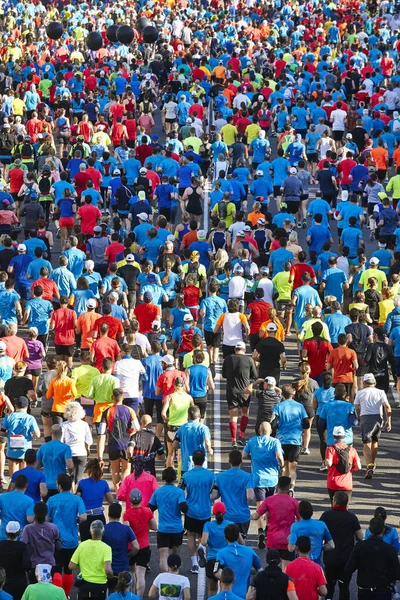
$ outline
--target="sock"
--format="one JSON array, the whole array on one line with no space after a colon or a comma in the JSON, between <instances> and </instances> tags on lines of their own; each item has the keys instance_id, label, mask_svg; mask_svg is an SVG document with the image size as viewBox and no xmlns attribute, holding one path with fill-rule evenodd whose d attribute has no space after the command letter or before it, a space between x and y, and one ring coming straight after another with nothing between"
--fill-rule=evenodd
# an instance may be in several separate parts
<instances>
[{"instance_id":1,"label":"sock","mask_svg":"<svg viewBox=\"0 0 400 600\"><path fill-rule=\"evenodd\" d=\"M242 416L240 420L240 437L243 438L244 438L245 433L248 423L249 420L247 416Z\"/></svg>"},{"instance_id":2,"label":"sock","mask_svg":"<svg viewBox=\"0 0 400 600\"><path fill-rule=\"evenodd\" d=\"M62 575L59 573L55 573L52 578L52 584L56 586L62 588Z\"/></svg>"},{"instance_id":3,"label":"sock","mask_svg":"<svg viewBox=\"0 0 400 600\"><path fill-rule=\"evenodd\" d=\"M74 575L72 574L63 574L62 577L62 586L64 590L65 594L67 598L70 596L71 590L73 586L74 580Z\"/></svg>"},{"instance_id":4,"label":"sock","mask_svg":"<svg viewBox=\"0 0 400 600\"><path fill-rule=\"evenodd\" d=\"M237 422L235 422L231 421L229 424L230 431L232 442L236 441L237 429Z\"/></svg>"},{"instance_id":5,"label":"sock","mask_svg":"<svg viewBox=\"0 0 400 600\"><path fill-rule=\"evenodd\" d=\"M51 441L52 439L52 437L50 436L45 436L44 440L45 442L46 443Z\"/></svg>"},{"instance_id":6,"label":"sock","mask_svg":"<svg viewBox=\"0 0 400 600\"><path fill-rule=\"evenodd\" d=\"M196 555L192 556L191 557L192 568L194 566L198 566L198 560Z\"/></svg>"}]
</instances>

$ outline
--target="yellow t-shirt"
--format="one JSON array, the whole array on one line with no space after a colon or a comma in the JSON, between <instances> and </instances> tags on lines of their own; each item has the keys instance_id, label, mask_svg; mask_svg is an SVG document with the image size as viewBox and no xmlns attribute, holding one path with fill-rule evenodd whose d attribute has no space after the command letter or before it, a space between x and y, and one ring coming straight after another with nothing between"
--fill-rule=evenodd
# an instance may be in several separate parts
<instances>
[{"instance_id":1,"label":"yellow t-shirt","mask_svg":"<svg viewBox=\"0 0 400 600\"><path fill-rule=\"evenodd\" d=\"M12 102L12 106L14 115L19 116L23 116L25 108L25 104L24 101L19 98L15 98Z\"/></svg>"},{"instance_id":2,"label":"yellow t-shirt","mask_svg":"<svg viewBox=\"0 0 400 600\"><path fill-rule=\"evenodd\" d=\"M107 577L104 570L104 562L108 561L112 562L112 548L100 540L86 540L79 545L72 556L71 561L72 562L79 565L80 570L83 579L89 583L102 584L107 583Z\"/></svg>"},{"instance_id":3,"label":"yellow t-shirt","mask_svg":"<svg viewBox=\"0 0 400 600\"><path fill-rule=\"evenodd\" d=\"M247 126L245 132L245 133L247 137L247 144L250 144L253 139L257 138L260 131L261 131L261 127L257 124L252 123L252 124Z\"/></svg>"},{"instance_id":4,"label":"yellow t-shirt","mask_svg":"<svg viewBox=\"0 0 400 600\"><path fill-rule=\"evenodd\" d=\"M223 140L226 145L229 146L233 145L235 142L235 137L237 134L237 128L233 125L228 123L221 128L220 132Z\"/></svg>"},{"instance_id":5,"label":"yellow t-shirt","mask_svg":"<svg viewBox=\"0 0 400 600\"><path fill-rule=\"evenodd\" d=\"M364 287L363 288L365 292L368 288L368 279L372 277L376 278L378 281L378 291L381 292L382 290L382 284L387 281L386 274L378 269L376 268L371 268L366 270L362 273L359 281L359 285Z\"/></svg>"}]
</instances>

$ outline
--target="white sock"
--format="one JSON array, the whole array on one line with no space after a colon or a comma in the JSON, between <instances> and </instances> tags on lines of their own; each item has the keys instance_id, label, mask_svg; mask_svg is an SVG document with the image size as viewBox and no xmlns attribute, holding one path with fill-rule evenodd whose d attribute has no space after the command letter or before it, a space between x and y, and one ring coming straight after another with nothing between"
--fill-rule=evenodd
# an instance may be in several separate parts
<instances>
[{"instance_id":1,"label":"white sock","mask_svg":"<svg viewBox=\"0 0 400 600\"><path fill-rule=\"evenodd\" d=\"M192 566L198 566L198 562L196 554L195 556L191 556L191 560Z\"/></svg>"}]
</instances>

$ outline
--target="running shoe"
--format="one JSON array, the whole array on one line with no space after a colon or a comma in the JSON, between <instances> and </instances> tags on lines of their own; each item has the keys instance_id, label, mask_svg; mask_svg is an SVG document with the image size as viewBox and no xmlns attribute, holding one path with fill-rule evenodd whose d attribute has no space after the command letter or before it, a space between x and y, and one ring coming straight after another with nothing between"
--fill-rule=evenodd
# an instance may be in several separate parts
<instances>
[{"instance_id":1,"label":"running shoe","mask_svg":"<svg viewBox=\"0 0 400 600\"><path fill-rule=\"evenodd\" d=\"M198 574L199 574L199 565L192 565L191 569L191 573Z\"/></svg>"},{"instance_id":2,"label":"running shoe","mask_svg":"<svg viewBox=\"0 0 400 600\"><path fill-rule=\"evenodd\" d=\"M300 454L303 455L308 455L310 454L310 450L307 448L302 448Z\"/></svg>"},{"instance_id":3,"label":"running shoe","mask_svg":"<svg viewBox=\"0 0 400 600\"><path fill-rule=\"evenodd\" d=\"M371 464L367 465L365 476L365 479L372 479L375 469L376 468L374 464Z\"/></svg>"},{"instance_id":4,"label":"running shoe","mask_svg":"<svg viewBox=\"0 0 400 600\"><path fill-rule=\"evenodd\" d=\"M238 443L236 440L232 442L232 449L237 449L238 445Z\"/></svg>"},{"instance_id":5,"label":"running shoe","mask_svg":"<svg viewBox=\"0 0 400 600\"><path fill-rule=\"evenodd\" d=\"M299 230L302 226L301 222L299 221L297 224L297 228L299 228Z\"/></svg>"},{"instance_id":6,"label":"running shoe","mask_svg":"<svg viewBox=\"0 0 400 600\"><path fill-rule=\"evenodd\" d=\"M246 443L246 441L244 437L240 437L238 441L237 439L237 445L241 447L245 447Z\"/></svg>"},{"instance_id":7,"label":"running shoe","mask_svg":"<svg viewBox=\"0 0 400 600\"><path fill-rule=\"evenodd\" d=\"M205 556L204 548L200 547L199 547L197 552L198 558L199 567L204 568L205 568L206 564L207 564L207 560Z\"/></svg>"},{"instance_id":8,"label":"running shoe","mask_svg":"<svg viewBox=\"0 0 400 600\"><path fill-rule=\"evenodd\" d=\"M319 470L321 472L327 471L328 469L328 468L324 462L322 462L320 467Z\"/></svg>"},{"instance_id":9,"label":"running shoe","mask_svg":"<svg viewBox=\"0 0 400 600\"><path fill-rule=\"evenodd\" d=\"M292 484L289 489L289 496L294 497L294 487Z\"/></svg>"},{"instance_id":10,"label":"running shoe","mask_svg":"<svg viewBox=\"0 0 400 600\"><path fill-rule=\"evenodd\" d=\"M302 226L303 229L306 229L307 225L306 219L303 219Z\"/></svg>"},{"instance_id":11,"label":"running shoe","mask_svg":"<svg viewBox=\"0 0 400 600\"><path fill-rule=\"evenodd\" d=\"M265 534L264 532L260 532L258 535L258 549L263 550L261 549L265 549Z\"/></svg>"}]
</instances>

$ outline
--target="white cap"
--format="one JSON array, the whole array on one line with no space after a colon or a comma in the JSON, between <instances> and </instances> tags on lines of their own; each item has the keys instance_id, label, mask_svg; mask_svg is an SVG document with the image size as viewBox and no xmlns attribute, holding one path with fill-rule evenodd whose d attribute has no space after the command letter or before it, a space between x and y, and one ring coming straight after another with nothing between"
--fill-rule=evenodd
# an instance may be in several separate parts
<instances>
[{"instance_id":1,"label":"white cap","mask_svg":"<svg viewBox=\"0 0 400 600\"><path fill-rule=\"evenodd\" d=\"M252 231L251 230L251 227L247 225L245 225L243 229L243 231L248 232Z\"/></svg>"},{"instance_id":2,"label":"white cap","mask_svg":"<svg viewBox=\"0 0 400 600\"><path fill-rule=\"evenodd\" d=\"M0 342L0 352L2 351L6 351L7 346L5 342L1 341Z\"/></svg>"},{"instance_id":3,"label":"white cap","mask_svg":"<svg viewBox=\"0 0 400 600\"><path fill-rule=\"evenodd\" d=\"M267 376L264 381L269 385L274 386L275 388L276 384L276 379L274 377L270 376Z\"/></svg>"},{"instance_id":4,"label":"white cap","mask_svg":"<svg viewBox=\"0 0 400 600\"><path fill-rule=\"evenodd\" d=\"M141 167L143 168L140 168L139 173L143 175L145 175L147 173L147 169L145 167Z\"/></svg>"},{"instance_id":5,"label":"white cap","mask_svg":"<svg viewBox=\"0 0 400 600\"><path fill-rule=\"evenodd\" d=\"M380 262L378 258L373 256L370 260L370 264L376 264L376 266Z\"/></svg>"},{"instance_id":6,"label":"white cap","mask_svg":"<svg viewBox=\"0 0 400 600\"><path fill-rule=\"evenodd\" d=\"M135 259L134 255L130 254L129 253L126 257L126 261L129 262L134 262L135 260Z\"/></svg>"},{"instance_id":7,"label":"white cap","mask_svg":"<svg viewBox=\"0 0 400 600\"><path fill-rule=\"evenodd\" d=\"M204 230L199 230L198 229L197 236L200 241L200 239L202 240L206 239L207 235L206 231Z\"/></svg>"},{"instance_id":8,"label":"white cap","mask_svg":"<svg viewBox=\"0 0 400 600\"><path fill-rule=\"evenodd\" d=\"M394 120L395 119L399 117L399 113L398 111L394 111L392 117L393 115Z\"/></svg>"},{"instance_id":9,"label":"white cap","mask_svg":"<svg viewBox=\"0 0 400 600\"><path fill-rule=\"evenodd\" d=\"M245 342L241 341L239 342L235 345L235 349L239 349L244 350L246 349L246 345Z\"/></svg>"},{"instance_id":10,"label":"white cap","mask_svg":"<svg viewBox=\"0 0 400 600\"><path fill-rule=\"evenodd\" d=\"M94 298L90 298L87 302L86 306L88 307L86 308L96 308L97 304L95 299Z\"/></svg>"},{"instance_id":11,"label":"white cap","mask_svg":"<svg viewBox=\"0 0 400 600\"><path fill-rule=\"evenodd\" d=\"M161 322L158 320L154 320L152 323L152 328L157 328L157 329L161 328Z\"/></svg>"},{"instance_id":12,"label":"white cap","mask_svg":"<svg viewBox=\"0 0 400 600\"><path fill-rule=\"evenodd\" d=\"M174 363L174 359L172 355L168 354L167 354L164 356L160 357L160 361L163 362L168 365L173 365Z\"/></svg>"},{"instance_id":13,"label":"white cap","mask_svg":"<svg viewBox=\"0 0 400 600\"><path fill-rule=\"evenodd\" d=\"M277 327L275 323L272 322L267 325L267 332L272 332L277 331Z\"/></svg>"},{"instance_id":14,"label":"white cap","mask_svg":"<svg viewBox=\"0 0 400 600\"><path fill-rule=\"evenodd\" d=\"M349 133L346 135L346 139L347 139L351 140L353 137L351 133Z\"/></svg>"},{"instance_id":15,"label":"white cap","mask_svg":"<svg viewBox=\"0 0 400 600\"><path fill-rule=\"evenodd\" d=\"M139 213L138 216L138 218L144 221L148 221L148 217L147 213Z\"/></svg>"},{"instance_id":16,"label":"white cap","mask_svg":"<svg viewBox=\"0 0 400 600\"><path fill-rule=\"evenodd\" d=\"M376 381L374 375L372 373L368 373L364 375L363 380L366 383L376 383Z\"/></svg>"},{"instance_id":17,"label":"white cap","mask_svg":"<svg viewBox=\"0 0 400 600\"><path fill-rule=\"evenodd\" d=\"M9 521L6 526L6 532L9 533L14 534L18 533L21 529L19 522L15 521Z\"/></svg>"},{"instance_id":18,"label":"white cap","mask_svg":"<svg viewBox=\"0 0 400 600\"><path fill-rule=\"evenodd\" d=\"M256 173L257 176L260 176L258 175L263 176L264 174L264 172L262 170L257 170Z\"/></svg>"},{"instance_id":19,"label":"white cap","mask_svg":"<svg viewBox=\"0 0 400 600\"><path fill-rule=\"evenodd\" d=\"M344 426L335 426L333 429L333 437L345 437L345 431L343 427Z\"/></svg>"},{"instance_id":20,"label":"white cap","mask_svg":"<svg viewBox=\"0 0 400 600\"><path fill-rule=\"evenodd\" d=\"M266 222L264 218L259 218L257 222L257 224L264 225L265 225Z\"/></svg>"},{"instance_id":21,"label":"white cap","mask_svg":"<svg viewBox=\"0 0 400 600\"><path fill-rule=\"evenodd\" d=\"M18 252L25 252L27 249L25 244L19 244L17 248Z\"/></svg>"},{"instance_id":22,"label":"white cap","mask_svg":"<svg viewBox=\"0 0 400 600\"><path fill-rule=\"evenodd\" d=\"M186 315L185 313L183 320L184 322L188 322L193 321L193 317L191 313L187 313Z\"/></svg>"},{"instance_id":23,"label":"white cap","mask_svg":"<svg viewBox=\"0 0 400 600\"><path fill-rule=\"evenodd\" d=\"M113 172L113 175L117 175L115 176L121 175L121 171L119 169L115 169Z\"/></svg>"},{"instance_id":24,"label":"white cap","mask_svg":"<svg viewBox=\"0 0 400 600\"><path fill-rule=\"evenodd\" d=\"M94 268L94 261L92 260L89 260L85 261L85 269L88 270L93 270Z\"/></svg>"},{"instance_id":25,"label":"white cap","mask_svg":"<svg viewBox=\"0 0 400 600\"><path fill-rule=\"evenodd\" d=\"M343 201L347 201L349 196L349 194L348 190L342 190L341 195L341 200Z\"/></svg>"},{"instance_id":26,"label":"white cap","mask_svg":"<svg viewBox=\"0 0 400 600\"><path fill-rule=\"evenodd\" d=\"M290 174L295 174L297 173L297 169L295 167L291 167L290 170Z\"/></svg>"}]
</instances>

